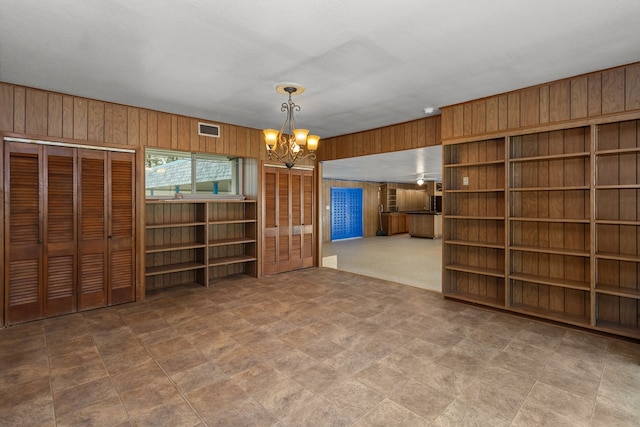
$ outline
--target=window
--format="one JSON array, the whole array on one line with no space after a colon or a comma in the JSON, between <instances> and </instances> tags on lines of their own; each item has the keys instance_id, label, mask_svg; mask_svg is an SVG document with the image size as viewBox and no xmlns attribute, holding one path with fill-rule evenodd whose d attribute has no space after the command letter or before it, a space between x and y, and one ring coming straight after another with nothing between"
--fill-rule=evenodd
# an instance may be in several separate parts
<instances>
[{"instance_id":1,"label":"window","mask_svg":"<svg viewBox=\"0 0 640 427\"><path fill-rule=\"evenodd\" d=\"M198 195L199 197L209 195L239 195L239 169L241 165L241 159L222 156L166 150L147 149L145 156L145 194L149 197L171 197L178 193L185 195Z\"/></svg>"}]
</instances>

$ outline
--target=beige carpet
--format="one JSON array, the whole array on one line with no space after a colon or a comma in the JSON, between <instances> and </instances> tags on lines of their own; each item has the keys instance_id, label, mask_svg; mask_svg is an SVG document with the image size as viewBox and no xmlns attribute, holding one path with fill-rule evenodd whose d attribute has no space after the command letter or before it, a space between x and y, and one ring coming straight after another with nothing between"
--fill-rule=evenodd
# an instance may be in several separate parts
<instances>
[{"instance_id":1,"label":"beige carpet","mask_svg":"<svg viewBox=\"0 0 640 427\"><path fill-rule=\"evenodd\" d=\"M442 292L441 272L442 268L442 240L411 237L407 234L398 234L391 236L382 236L336 241L323 244L323 257L337 256L337 269L367 276L379 278L435 291Z\"/></svg>"}]
</instances>

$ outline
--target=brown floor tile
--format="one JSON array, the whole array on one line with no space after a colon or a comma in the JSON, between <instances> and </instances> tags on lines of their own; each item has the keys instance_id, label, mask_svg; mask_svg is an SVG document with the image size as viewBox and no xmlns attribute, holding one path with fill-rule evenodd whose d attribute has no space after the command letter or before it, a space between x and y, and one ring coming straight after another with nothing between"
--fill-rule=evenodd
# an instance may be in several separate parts
<instances>
[{"instance_id":1,"label":"brown floor tile","mask_svg":"<svg viewBox=\"0 0 640 427\"><path fill-rule=\"evenodd\" d=\"M188 404L184 400L180 398L155 408L150 412L131 419L131 426L136 427L174 426L189 427L199 426L202 421Z\"/></svg>"},{"instance_id":2,"label":"brown floor tile","mask_svg":"<svg viewBox=\"0 0 640 427\"><path fill-rule=\"evenodd\" d=\"M184 394L193 392L201 388L209 386L228 377L212 362L205 362L205 363L195 366L194 367L176 372L171 375L171 379L179 389Z\"/></svg>"},{"instance_id":3,"label":"brown floor tile","mask_svg":"<svg viewBox=\"0 0 640 427\"><path fill-rule=\"evenodd\" d=\"M590 421L593 404L593 400L587 399L543 383L536 383L524 403L521 410L531 413L538 411L547 412L552 412L560 417L565 418L577 425L585 425Z\"/></svg>"},{"instance_id":4,"label":"brown floor tile","mask_svg":"<svg viewBox=\"0 0 640 427\"><path fill-rule=\"evenodd\" d=\"M288 426L311 427L345 427L349 426L353 423L325 399L319 396L314 396L313 399L302 408L297 411L282 418L283 425Z\"/></svg>"},{"instance_id":5,"label":"brown floor tile","mask_svg":"<svg viewBox=\"0 0 640 427\"><path fill-rule=\"evenodd\" d=\"M495 427L508 426L509 423L489 415L463 402L456 400L455 399L431 425L440 427L475 426L490 426Z\"/></svg>"},{"instance_id":6,"label":"brown floor tile","mask_svg":"<svg viewBox=\"0 0 640 427\"><path fill-rule=\"evenodd\" d=\"M353 421L356 420L368 412L384 399L382 396L365 386L354 380L342 380L334 383L327 388L321 395L325 398L343 414Z\"/></svg>"},{"instance_id":7,"label":"brown floor tile","mask_svg":"<svg viewBox=\"0 0 640 427\"><path fill-rule=\"evenodd\" d=\"M45 347L40 347L30 350L17 351L14 353L5 353L0 359L0 384L5 385L15 385L30 382L44 377L49 376L49 364Z\"/></svg>"},{"instance_id":8,"label":"brown floor tile","mask_svg":"<svg viewBox=\"0 0 640 427\"><path fill-rule=\"evenodd\" d=\"M417 380L412 379L398 388L391 394L389 398L396 403L414 412L429 421L434 421L452 401L453 399L440 391Z\"/></svg>"},{"instance_id":9,"label":"brown floor tile","mask_svg":"<svg viewBox=\"0 0 640 427\"><path fill-rule=\"evenodd\" d=\"M266 359L265 362L272 366L285 375L291 377L318 364L320 362L299 350L294 349L285 353L282 356L275 359Z\"/></svg>"},{"instance_id":10,"label":"brown floor tile","mask_svg":"<svg viewBox=\"0 0 640 427\"><path fill-rule=\"evenodd\" d=\"M120 402L117 391L109 378L105 377L100 379L58 392L54 392L54 397L56 417L61 417L65 419L69 419L73 417L73 413L98 404L104 400L116 401Z\"/></svg>"},{"instance_id":11,"label":"brown floor tile","mask_svg":"<svg viewBox=\"0 0 640 427\"><path fill-rule=\"evenodd\" d=\"M13 384L5 382L0 383L0 411L0 425L48 426L54 424L54 404L51 392L50 382L48 376L46 376L25 383Z\"/></svg>"},{"instance_id":12,"label":"brown floor tile","mask_svg":"<svg viewBox=\"0 0 640 427\"><path fill-rule=\"evenodd\" d=\"M120 426L128 422L128 416L126 411L118 397L111 397L92 404L64 414L58 414L56 411L56 424L58 427L69 426L90 426L90 425L107 427L112 426Z\"/></svg>"},{"instance_id":13,"label":"brown floor tile","mask_svg":"<svg viewBox=\"0 0 640 427\"><path fill-rule=\"evenodd\" d=\"M381 362L377 362L360 371L352 377L369 388L383 396L387 397L393 393L396 389L404 386L408 379L401 371L390 365Z\"/></svg>"},{"instance_id":14,"label":"brown floor tile","mask_svg":"<svg viewBox=\"0 0 640 427\"><path fill-rule=\"evenodd\" d=\"M223 412L229 408L241 404L250 396L230 379L224 379L212 385L198 389L185 395L188 400L201 418L208 422L212 420L217 420ZM263 408L264 412L269 413Z\"/></svg>"},{"instance_id":15,"label":"brown floor tile","mask_svg":"<svg viewBox=\"0 0 640 427\"><path fill-rule=\"evenodd\" d=\"M518 411L529 393L535 382L536 381L498 368L494 368L483 372L481 376L472 381L458 397L458 400L495 418L510 422Z\"/></svg>"},{"instance_id":16,"label":"brown floor tile","mask_svg":"<svg viewBox=\"0 0 640 427\"><path fill-rule=\"evenodd\" d=\"M397 427L412 426L429 426L428 421L404 407L390 400L386 399L357 421L353 426L362 427L377 426L384 427L399 426Z\"/></svg>"},{"instance_id":17,"label":"brown floor tile","mask_svg":"<svg viewBox=\"0 0 640 427\"><path fill-rule=\"evenodd\" d=\"M292 379L311 391L318 394L323 392L332 384L339 379L343 378L343 374L338 370L323 363L315 365L304 371L303 371L292 377Z\"/></svg>"}]
</instances>

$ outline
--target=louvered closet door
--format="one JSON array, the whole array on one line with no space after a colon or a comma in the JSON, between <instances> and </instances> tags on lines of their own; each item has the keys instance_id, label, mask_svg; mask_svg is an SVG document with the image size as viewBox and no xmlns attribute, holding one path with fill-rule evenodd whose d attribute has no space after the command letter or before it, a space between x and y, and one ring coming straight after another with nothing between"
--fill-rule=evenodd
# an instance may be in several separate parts
<instances>
[{"instance_id":1,"label":"louvered closet door","mask_svg":"<svg viewBox=\"0 0 640 427\"><path fill-rule=\"evenodd\" d=\"M290 203L291 197L290 170L278 169L278 181L277 202L278 206L277 225L278 229L277 272L284 272L292 270L291 261L291 207Z\"/></svg>"},{"instance_id":2,"label":"louvered closet door","mask_svg":"<svg viewBox=\"0 0 640 427\"><path fill-rule=\"evenodd\" d=\"M278 179L278 168L265 167L263 178L263 231L262 266L263 274L267 275L277 273L278 271L278 266L277 262L278 258L278 225L277 221L278 217L278 205L277 201Z\"/></svg>"},{"instance_id":3,"label":"louvered closet door","mask_svg":"<svg viewBox=\"0 0 640 427\"><path fill-rule=\"evenodd\" d=\"M302 268L312 267L314 264L314 254L313 250L314 246L314 211L315 203L313 179L313 171L307 170L302 173L302 221L301 233L302 239L301 247L302 251Z\"/></svg>"},{"instance_id":4,"label":"louvered closet door","mask_svg":"<svg viewBox=\"0 0 640 427\"><path fill-rule=\"evenodd\" d=\"M44 275L44 317L59 315L75 312L77 307L76 288L76 215L75 162L76 150L71 148L44 146L44 154L44 209L46 213L43 219L44 263L43 267Z\"/></svg>"},{"instance_id":5,"label":"louvered closet door","mask_svg":"<svg viewBox=\"0 0 640 427\"><path fill-rule=\"evenodd\" d=\"M293 270L301 268L305 268L313 266L313 262L314 226L313 222L314 214L314 203L313 170L299 170L293 169L289 171L290 177L290 204L291 230L290 269Z\"/></svg>"},{"instance_id":6,"label":"louvered closet door","mask_svg":"<svg viewBox=\"0 0 640 427\"><path fill-rule=\"evenodd\" d=\"M302 229L303 225L302 211L303 213L302 196L302 171L298 170L290 170L290 182L291 190L290 194L291 202L291 237L290 260L290 269L293 270L302 268L302 242L303 236Z\"/></svg>"},{"instance_id":7,"label":"louvered closet door","mask_svg":"<svg viewBox=\"0 0 640 427\"><path fill-rule=\"evenodd\" d=\"M314 224L314 203L313 170L286 169L273 167L265 167L263 178L263 243L262 258L263 274L271 274L309 267L313 266Z\"/></svg>"},{"instance_id":8,"label":"louvered closet door","mask_svg":"<svg viewBox=\"0 0 640 427\"><path fill-rule=\"evenodd\" d=\"M110 153L109 192L110 196L110 216L108 240L110 304L118 304L133 301L135 297L134 274L135 269L134 256L134 214L135 210L134 189L134 165L135 155L131 153Z\"/></svg>"},{"instance_id":9,"label":"louvered closet door","mask_svg":"<svg viewBox=\"0 0 640 427\"><path fill-rule=\"evenodd\" d=\"M40 171L42 167L42 147L34 145L5 142L5 149L5 264L5 284L8 288L6 293L7 321L11 324L41 318L43 313L42 246L42 196L40 192Z\"/></svg>"},{"instance_id":10,"label":"louvered closet door","mask_svg":"<svg viewBox=\"0 0 640 427\"><path fill-rule=\"evenodd\" d=\"M78 213L78 310L84 310L108 305L108 290L106 273L107 257L107 183L106 176L107 170L106 151L79 150Z\"/></svg>"}]
</instances>

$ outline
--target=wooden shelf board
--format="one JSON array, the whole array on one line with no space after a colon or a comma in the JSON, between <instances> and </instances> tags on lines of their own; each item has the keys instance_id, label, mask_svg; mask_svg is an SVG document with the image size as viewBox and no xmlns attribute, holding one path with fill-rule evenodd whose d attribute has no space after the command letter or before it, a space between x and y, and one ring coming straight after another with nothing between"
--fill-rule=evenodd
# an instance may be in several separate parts
<instances>
[{"instance_id":1,"label":"wooden shelf board","mask_svg":"<svg viewBox=\"0 0 640 427\"><path fill-rule=\"evenodd\" d=\"M502 159L500 160L493 160L482 162L459 163L455 163L447 164L444 165L445 168L471 167L478 166L487 166L504 165L506 160Z\"/></svg>"},{"instance_id":2,"label":"wooden shelf board","mask_svg":"<svg viewBox=\"0 0 640 427\"><path fill-rule=\"evenodd\" d=\"M190 242L192 243L176 244L163 245L153 246L148 246L144 252L148 254L153 253L158 253L179 250L184 250L204 248L206 245L202 243L194 242Z\"/></svg>"},{"instance_id":3,"label":"wooden shelf board","mask_svg":"<svg viewBox=\"0 0 640 427\"><path fill-rule=\"evenodd\" d=\"M235 238L230 239L222 239L211 241L207 244L211 247L223 246L239 244L248 243L255 243L257 239L247 238Z\"/></svg>"},{"instance_id":4,"label":"wooden shelf board","mask_svg":"<svg viewBox=\"0 0 640 427\"><path fill-rule=\"evenodd\" d=\"M622 297L632 299L640 299L640 290L638 289L627 288L619 287L604 285L596 285L595 289L597 293L610 295Z\"/></svg>"},{"instance_id":5,"label":"wooden shelf board","mask_svg":"<svg viewBox=\"0 0 640 427\"><path fill-rule=\"evenodd\" d=\"M484 193L499 192L503 192L506 190L503 188L490 188L488 189L448 189L443 191L446 193Z\"/></svg>"},{"instance_id":6,"label":"wooden shelf board","mask_svg":"<svg viewBox=\"0 0 640 427\"><path fill-rule=\"evenodd\" d=\"M258 220L252 219L235 219L231 220L213 220L209 222L209 225L218 225L235 224L239 224L254 223Z\"/></svg>"},{"instance_id":7,"label":"wooden shelf board","mask_svg":"<svg viewBox=\"0 0 640 427\"><path fill-rule=\"evenodd\" d=\"M226 257L222 258L212 259L209 262L208 267L214 267L240 263L254 261L258 259L255 257L243 255L241 256Z\"/></svg>"},{"instance_id":8,"label":"wooden shelf board","mask_svg":"<svg viewBox=\"0 0 640 427\"><path fill-rule=\"evenodd\" d=\"M447 219L459 219L480 220L504 220L505 218L501 216L477 216L457 215L442 215Z\"/></svg>"},{"instance_id":9,"label":"wooden shelf board","mask_svg":"<svg viewBox=\"0 0 640 427\"><path fill-rule=\"evenodd\" d=\"M615 260L633 262L640 262L640 255L629 255L625 254L609 253L600 252L596 254L596 258L603 259Z\"/></svg>"},{"instance_id":10,"label":"wooden shelf board","mask_svg":"<svg viewBox=\"0 0 640 427\"><path fill-rule=\"evenodd\" d=\"M183 223L175 223L153 224L146 224L146 229L153 229L172 228L187 227L198 226L202 226L206 225L206 222L187 222Z\"/></svg>"},{"instance_id":11,"label":"wooden shelf board","mask_svg":"<svg viewBox=\"0 0 640 427\"><path fill-rule=\"evenodd\" d=\"M571 219L567 218L545 218L523 217L509 217L509 221L535 222L563 223L576 223L589 224L591 220L587 219L579 219L575 218Z\"/></svg>"},{"instance_id":12,"label":"wooden shelf board","mask_svg":"<svg viewBox=\"0 0 640 427\"><path fill-rule=\"evenodd\" d=\"M596 329L607 332L619 335L623 335L631 338L640 339L640 328L606 321L596 320Z\"/></svg>"},{"instance_id":13,"label":"wooden shelf board","mask_svg":"<svg viewBox=\"0 0 640 427\"><path fill-rule=\"evenodd\" d=\"M613 155L626 154L639 153L640 151L640 147L634 147L630 148L615 149L603 150L598 150L594 153L599 156L606 156Z\"/></svg>"},{"instance_id":14,"label":"wooden shelf board","mask_svg":"<svg viewBox=\"0 0 640 427\"><path fill-rule=\"evenodd\" d=\"M544 191L573 191L582 190L586 191L590 190L590 186L561 186L557 187L524 187L520 188L516 187L510 187L509 190L511 192L521 192Z\"/></svg>"},{"instance_id":15,"label":"wooden shelf board","mask_svg":"<svg viewBox=\"0 0 640 427\"><path fill-rule=\"evenodd\" d=\"M597 190L607 190L628 189L640 189L640 184L625 184L621 185L596 185L595 188Z\"/></svg>"},{"instance_id":16,"label":"wooden shelf board","mask_svg":"<svg viewBox=\"0 0 640 427\"><path fill-rule=\"evenodd\" d=\"M480 247L500 249L504 249L506 247L502 244L492 243L475 241L465 240L455 240L445 240L444 242L445 244L456 245L467 246Z\"/></svg>"},{"instance_id":17,"label":"wooden shelf board","mask_svg":"<svg viewBox=\"0 0 640 427\"><path fill-rule=\"evenodd\" d=\"M479 295L457 292L458 291L453 291L444 294L444 297L454 299L490 306L497 308L504 309L505 307L504 303L494 298Z\"/></svg>"},{"instance_id":18,"label":"wooden shelf board","mask_svg":"<svg viewBox=\"0 0 640 427\"><path fill-rule=\"evenodd\" d=\"M582 327L590 327L590 322L588 318L558 312L554 312L543 309L539 309L527 306L516 304L512 304L509 309L519 313L561 322L571 324Z\"/></svg>"},{"instance_id":19,"label":"wooden shelf board","mask_svg":"<svg viewBox=\"0 0 640 427\"><path fill-rule=\"evenodd\" d=\"M145 275L149 276L170 273L201 269L207 268L205 264L196 262L188 262L184 263L165 265L154 267L147 267Z\"/></svg>"},{"instance_id":20,"label":"wooden shelf board","mask_svg":"<svg viewBox=\"0 0 640 427\"><path fill-rule=\"evenodd\" d=\"M559 278L553 278L549 277L518 273L513 273L508 276L512 280L517 280L532 283L566 288L586 291L590 290L590 282L572 280Z\"/></svg>"},{"instance_id":21,"label":"wooden shelf board","mask_svg":"<svg viewBox=\"0 0 640 427\"><path fill-rule=\"evenodd\" d=\"M599 220L597 219L595 224L614 225L636 226L640 226L640 221L618 220Z\"/></svg>"},{"instance_id":22,"label":"wooden shelf board","mask_svg":"<svg viewBox=\"0 0 640 427\"><path fill-rule=\"evenodd\" d=\"M166 285L165 286L153 289L148 289L146 290L146 294L157 292L161 292L166 289L170 288L179 287L206 287L206 284L191 281L189 282L183 282L173 283Z\"/></svg>"},{"instance_id":23,"label":"wooden shelf board","mask_svg":"<svg viewBox=\"0 0 640 427\"><path fill-rule=\"evenodd\" d=\"M496 277L500 277L504 278L505 274L503 270L494 269L472 266L463 265L459 264L450 264L443 267L448 270L464 272L488 276Z\"/></svg>"},{"instance_id":24,"label":"wooden shelf board","mask_svg":"<svg viewBox=\"0 0 640 427\"><path fill-rule=\"evenodd\" d=\"M553 160L557 160L577 158L588 158L591 154L588 152L577 152L575 153L570 153L550 155L538 156L525 157L519 158L510 158L509 161L511 163L526 162L533 162Z\"/></svg>"},{"instance_id":25,"label":"wooden shelf board","mask_svg":"<svg viewBox=\"0 0 640 427\"><path fill-rule=\"evenodd\" d=\"M561 248L548 248L532 246L521 246L517 245L515 246L509 246L509 249L518 251L531 252L553 254L562 255L566 255L582 257L590 257L590 251L588 250L565 249Z\"/></svg>"}]
</instances>

